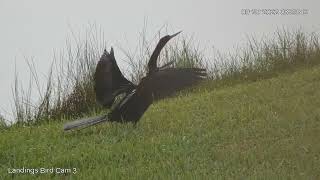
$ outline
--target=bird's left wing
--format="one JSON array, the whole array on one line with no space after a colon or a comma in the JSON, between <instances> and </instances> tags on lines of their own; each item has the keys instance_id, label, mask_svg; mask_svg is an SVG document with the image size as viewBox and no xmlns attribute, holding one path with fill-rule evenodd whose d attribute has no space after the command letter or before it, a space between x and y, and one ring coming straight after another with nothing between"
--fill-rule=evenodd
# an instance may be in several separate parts
<instances>
[{"instance_id":1,"label":"bird's left wing","mask_svg":"<svg viewBox=\"0 0 320 180\"><path fill-rule=\"evenodd\" d=\"M134 85L128 80L124 77L119 68L115 59L114 54L113 48L112 47L109 54L106 50L105 50L98 63L96 69L94 76L95 84L95 88L96 98L99 103L106 107L110 107L113 103L116 96L124 92L129 89L134 87Z\"/></svg>"}]
</instances>

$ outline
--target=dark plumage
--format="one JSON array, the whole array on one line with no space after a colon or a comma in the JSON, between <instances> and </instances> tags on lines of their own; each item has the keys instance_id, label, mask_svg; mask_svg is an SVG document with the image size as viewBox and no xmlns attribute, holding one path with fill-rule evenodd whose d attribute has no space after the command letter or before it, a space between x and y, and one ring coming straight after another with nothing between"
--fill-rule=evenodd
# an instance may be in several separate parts
<instances>
[{"instance_id":1,"label":"dark plumage","mask_svg":"<svg viewBox=\"0 0 320 180\"><path fill-rule=\"evenodd\" d=\"M168 35L161 38L152 54L148 63L148 71L147 76L143 78L137 86L132 83L123 76L115 61L113 49L109 53L105 50L99 62L98 62L95 74L95 89L97 101L104 106L110 108L114 102L115 97L121 94L125 93L125 96L116 104L112 108L110 113L106 115L103 115L91 118L86 118L68 123L64 126L64 130L68 130L80 127L85 127L107 121L126 122L130 122L137 123L143 114L154 101L167 97L178 91L195 84L206 76L206 70L198 68L174 68L168 67L172 62L162 67L157 67L157 60L162 49L169 40L181 32L177 33L172 35Z\"/></svg>"},{"instance_id":2,"label":"dark plumage","mask_svg":"<svg viewBox=\"0 0 320 180\"><path fill-rule=\"evenodd\" d=\"M94 87L96 94L96 99L99 103L105 107L110 108L113 103L116 96L122 93L129 91L129 90L134 88L135 86L123 76L115 60L113 48L111 48L110 53L110 54L105 50L97 65L96 70L94 75L95 87Z\"/></svg>"}]
</instances>

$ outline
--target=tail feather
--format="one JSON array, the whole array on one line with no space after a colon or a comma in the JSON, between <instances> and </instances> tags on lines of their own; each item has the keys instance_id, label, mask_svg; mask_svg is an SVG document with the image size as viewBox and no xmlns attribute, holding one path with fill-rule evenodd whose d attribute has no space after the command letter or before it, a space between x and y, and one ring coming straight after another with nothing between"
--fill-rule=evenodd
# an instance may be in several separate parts
<instances>
[{"instance_id":1,"label":"tail feather","mask_svg":"<svg viewBox=\"0 0 320 180\"><path fill-rule=\"evenodd\" d=\"M64 131L73 130L71 129L79 128L83 128L91 126L107 121L108 119L107 115L102 115L94 117L93 117L81 119L66 123L64 126Z\"/></svg>"}]
</instances>

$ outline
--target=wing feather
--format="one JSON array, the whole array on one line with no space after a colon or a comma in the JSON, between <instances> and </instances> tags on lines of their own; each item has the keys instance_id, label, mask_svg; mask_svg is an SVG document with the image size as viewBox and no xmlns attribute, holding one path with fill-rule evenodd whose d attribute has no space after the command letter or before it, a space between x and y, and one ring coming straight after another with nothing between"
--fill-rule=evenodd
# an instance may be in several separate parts
<instances>
[{"instance_id":1,"label":"wing feather","mask_svg":"<svg viewBox=\"0 0 320 180\"><path fill-rule=\"evenodd\" d=\"M192 86L196 84L201 80L205 79L207 75L207 74L205 69L197 68L166 68L168 69L161 70L155 73L154 74L151 79L152 79L148 85L153 94L153 96L157 101L157 99L161 99L172 95L176 92Z\"/></svg>"},{"instance_id":2,"label":"wing feather","mask_svg":"<svg viewBox=\"0 0 320 180\"><path fill-rule=\"evenodd\" d=\"M97 65L96 70L94 75L95 85L96 98L98 102L104 106L109 107L112 105L116 96L126 91L134 86L131 82L124 77L119 68L116 62L114 55L113 48L111 48L110 53L110 54L105 50Z\"/></svg>"}]
</instances>

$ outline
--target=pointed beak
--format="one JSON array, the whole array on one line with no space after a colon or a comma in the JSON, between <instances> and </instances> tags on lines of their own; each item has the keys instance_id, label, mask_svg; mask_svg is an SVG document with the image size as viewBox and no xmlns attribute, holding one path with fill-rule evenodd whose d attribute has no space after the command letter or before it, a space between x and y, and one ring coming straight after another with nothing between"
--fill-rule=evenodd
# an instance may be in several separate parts
<instances>
[{"instance_id":1,"label":"pointed beak","mask_svg":"<svg viewBox=\"0 0 320 180\"><path fill-rule=\"evenodd\" d=\"M180 31L172 35L170 35L170 38L172 38L176 36L182 32L183 31Z\"/></svg>"}]
</instances>

